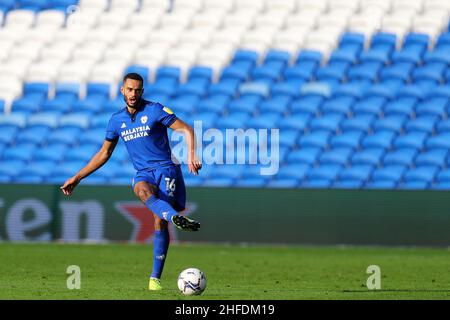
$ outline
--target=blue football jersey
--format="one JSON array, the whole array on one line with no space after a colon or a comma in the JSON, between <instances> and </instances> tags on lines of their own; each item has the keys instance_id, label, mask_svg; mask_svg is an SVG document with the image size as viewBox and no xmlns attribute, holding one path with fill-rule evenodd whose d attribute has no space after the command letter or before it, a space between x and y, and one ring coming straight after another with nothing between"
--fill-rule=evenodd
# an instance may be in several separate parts
<instances>
[{"instance_id":1,"label":"blue football jersey","mask_svg":"<svg viewBox=\"0 0 450 320\"><path fill-rule=\"evenodd\" d=\"M108 125L105 139L109 141L114 141L120 137L124 142L129 154L131 160L136 170L151 169L162 166L174 165L171 156L171 151L168 138L167 127L171 126L177 119L177 118L170 109L160 104L143 100L143 102L136 112L132 116L128 111L126 107L113 114L110 119Z\"/></svg>"}]
</instances>

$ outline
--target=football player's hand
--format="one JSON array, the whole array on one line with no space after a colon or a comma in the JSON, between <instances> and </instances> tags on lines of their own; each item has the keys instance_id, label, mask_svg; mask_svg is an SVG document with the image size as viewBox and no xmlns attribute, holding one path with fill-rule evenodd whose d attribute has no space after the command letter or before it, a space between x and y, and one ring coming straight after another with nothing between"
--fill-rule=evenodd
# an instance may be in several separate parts
<instances>
[{"instance_id":1,"label":"football player's hand","mask_svg":"<svg viewBox=\"0 0 450 320\"><path fill-rule=\"evenodd\" d=\"M60 187L60 188L64 194L64 195L69 196L70 196L77 185L79 184L80 180L75 176L67 180L66 181L63 186Z\"/></svg>"},{"instance_id":2,"label":"football player's hand","mask_svg":"<svg viewBox=\"0 0 450 320\"><path fill-rule=\"evenodd\" d=\"M198 175L199 170L201 169L202 165L201 161L195 156L193 156L188 159L188 166L189 172L195 175Z\"/></svg>"}]
</instances>

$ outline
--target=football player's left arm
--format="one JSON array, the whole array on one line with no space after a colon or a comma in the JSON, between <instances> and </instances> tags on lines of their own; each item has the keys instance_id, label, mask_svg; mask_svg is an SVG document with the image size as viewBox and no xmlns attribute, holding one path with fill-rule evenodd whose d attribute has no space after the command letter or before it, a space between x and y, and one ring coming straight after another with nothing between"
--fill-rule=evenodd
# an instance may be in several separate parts
<instances>
[{"instance_id":1,"label":"football player's left arm","mask_svg":"<svg viewBox=\"0 0 450 320\"><path fill-rule=\"evenodd\" d=\"M197 175L202 166L201 162L197 156L196 151L196 143L195 134L193 128L189 125L183 121L178 118L170 127L171 129L179 131L183 133L186 139L188 147L188 164L189 172Z\"/></svg>"}]
</instances>

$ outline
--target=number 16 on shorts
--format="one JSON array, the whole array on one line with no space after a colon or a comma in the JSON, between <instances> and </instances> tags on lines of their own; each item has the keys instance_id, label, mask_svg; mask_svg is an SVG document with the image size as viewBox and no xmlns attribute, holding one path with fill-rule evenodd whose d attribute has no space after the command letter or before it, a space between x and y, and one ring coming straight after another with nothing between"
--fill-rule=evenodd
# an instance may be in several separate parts
<instances>
[{"instance_id":1,"label":"number 16 on shorts","mask_svg":"<svg viewBox=\"0 0 450 320\"><path fill-rule=\"evenodd\" d=\"M172 179L165 177L166 185L166 190L169 196L173 197L174 195L175 189L176 191L176 186L175 179Z\"/></svg>"}]
</instances>

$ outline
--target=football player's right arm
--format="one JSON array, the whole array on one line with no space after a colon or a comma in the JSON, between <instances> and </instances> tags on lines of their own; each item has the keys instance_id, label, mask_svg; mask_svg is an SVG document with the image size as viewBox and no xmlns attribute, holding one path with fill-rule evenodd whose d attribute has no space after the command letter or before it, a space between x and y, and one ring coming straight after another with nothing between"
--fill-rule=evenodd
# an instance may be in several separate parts
<instances>
[{"instance_id":1,"label":"football player's right arm","mask_svg":"<svg viewBox=\"0 0 450 320\"><path fill-rule=\"evenodd\" d=\"M105 140L101 148L91 159L88 164L84 167L76 174L65 182L63 186L60 187L62 191L65 195L71 195L74 189L80 182L84 178L88 176L105 164L111 156L117 144L118 140L117 139L111 141Z\"/></svg>"}]
</instances>

